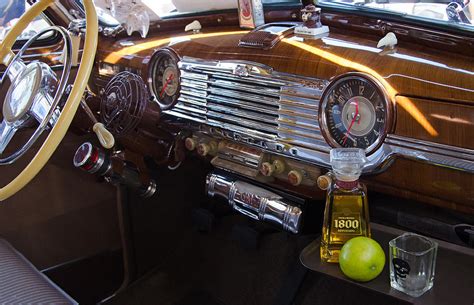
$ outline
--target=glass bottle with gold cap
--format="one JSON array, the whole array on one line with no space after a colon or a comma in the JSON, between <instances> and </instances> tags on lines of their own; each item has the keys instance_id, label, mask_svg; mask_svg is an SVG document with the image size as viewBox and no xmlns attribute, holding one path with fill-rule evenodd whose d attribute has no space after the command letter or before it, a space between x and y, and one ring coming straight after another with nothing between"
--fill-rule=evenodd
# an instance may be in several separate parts
<instances>
[{"instance_id":1,"label":"glass bottle with gold cap","mask_svg":"<svg viewBox=\"0 0 474 305\"><path fill-rule=\"evenodd\" d=\"M321 179L321 185L326 184L327 188L327 196L324 217L320 250L321 260L327 262L338 262L340 251L345 242L354 237L359 236L365 236L370 237L370 231L368 207L367 193L365 185L359 182L359 177L367 160L363 150L355 148L335 148L330 151L330 160L333 171Z\"/></svg>"}]
</instances>

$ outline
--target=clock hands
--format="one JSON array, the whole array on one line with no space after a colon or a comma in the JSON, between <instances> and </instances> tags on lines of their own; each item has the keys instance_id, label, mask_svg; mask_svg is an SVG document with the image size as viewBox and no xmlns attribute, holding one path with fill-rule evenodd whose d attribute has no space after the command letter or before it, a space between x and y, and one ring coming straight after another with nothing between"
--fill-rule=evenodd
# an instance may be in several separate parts
<instances>
[{"instance_id":1,"label":"clock hands","mask_svg":"<svg viewBox=\"0 0 474 305\"><path fill-rule=\"evenodd\" d=\"M355 122L358 121L358 124L360 124L360 120L357 120L357 119L359 115L359 103L358 99L355 99L355 112L354 117L353 117L349 127L343 139L343 144L344 146L346 142L352 128Z\"/></svg>"}]
</instances>

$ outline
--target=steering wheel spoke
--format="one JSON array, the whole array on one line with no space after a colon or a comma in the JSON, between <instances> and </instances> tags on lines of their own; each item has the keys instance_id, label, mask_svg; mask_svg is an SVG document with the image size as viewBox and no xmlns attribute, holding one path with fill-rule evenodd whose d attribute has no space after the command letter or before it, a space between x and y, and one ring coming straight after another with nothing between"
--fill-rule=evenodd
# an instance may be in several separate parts
<instances>
[{"instance_id":1,"label":"steering wheel spoke","mask_svg":"<svg viewBox=\"0 0 474 305\"><path fill-rule=\"evenodd\" d=\"M1 85L4 81L7 76L11 84L19 74L26 68L26 64L19 58L16 58L18 59L12 61L6 70L0 82Z\"/></svg>"},{"instance_id":2,"label":"steering wheel spoke","mask_svg":"<svg viewBox=\"0 0 474 305\"><path fill-rule=\"evenodd\" d=\"M6 121L4 119L0 125L0 154L2 154L12 139L18 129L18 127L10 124Z\"/></svg>"},{"instance_id":3,"label":"steering wheel spoke","mask_svg":"<svg viewBox=\"0 0 474 305\"><path fill-rule=\"evenodd\" d=\"M21 60L19 59L12 62L4 77L7 75L11 83L12 82L13 82L16 77L26 68L26 64Z\"/></svg>"},{"instance_id":4,"label":"steering wheel spoke","mask_svg":"<svg viewBox=\"0 0 474 305\"><path fill-rule=\"evenodd\" d=\"M53 98L47 94L39 93L35 99L29 112L31 116L35 118L38 122L38 123L42 124L49 113L53 104ZM48 123L51 127L55 125L59 117L60 112L57 108L53 112L51 117Z\"/></svg>"}]
</instances>

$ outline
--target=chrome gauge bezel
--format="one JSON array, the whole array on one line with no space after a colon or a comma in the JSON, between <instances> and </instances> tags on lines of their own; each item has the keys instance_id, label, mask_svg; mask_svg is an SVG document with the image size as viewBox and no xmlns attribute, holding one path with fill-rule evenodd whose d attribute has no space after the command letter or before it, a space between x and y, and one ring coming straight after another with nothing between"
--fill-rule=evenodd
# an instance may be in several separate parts
<instances>
[{"instance_id":1,"label":"chrome gauge bezel","mask_svg":"<svg viewBox=\"0 0 474 305\"><path fill-rule=\"evenodd\" d=\"M390 98L382 84L377 79L370 75L358 72L349 72L341 75L333 79L329 85L325 89L320 100L318 118L321 132L327 143L332 147L342 147L333 137L330 132L328 124L328 119L325 112L328 102L328 98L334 88L335 88L341 83L353 79L362 79L370 83L374 86L382 98L386 112L385 117L385 122L383 130L374 142L365 149L366 156L372 154L381 147L387 135L393 127L394 117L394 113L393 104Z\"/></svg>"},{"instance_id":2,"label":"chrome gauge bezel","mask_svg":"<svg viewBox=\"0 0 474 305\"><path fill-rule=\"evenodd\" d=\"M180 60L177 54L172 50L167 48L163 48L155 52L151 58L150 62L150 66L148 76L148 83L150 90L150 92L159 106L160 106L161 110L168 110L174 107L178 100L180 94L181 88L181 82L180 71L178 65L178 63ZM158 89L156 85L157 79L156 80L158 66L162 60L167 57L170 58L175 66L178 75L177 78L177 87L175 95L177 97L170 103L164 103L160 98L160 94Z\"/></svg>"}]
</instances>

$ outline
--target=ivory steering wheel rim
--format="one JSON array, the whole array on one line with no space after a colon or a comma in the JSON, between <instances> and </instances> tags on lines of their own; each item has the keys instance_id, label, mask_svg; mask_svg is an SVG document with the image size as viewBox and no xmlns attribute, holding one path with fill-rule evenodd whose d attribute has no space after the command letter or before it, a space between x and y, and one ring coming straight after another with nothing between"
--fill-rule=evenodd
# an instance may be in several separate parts
<instances>
[{"instance_id":1,"label":"ivory steering wheel rim","mask_svg":"<svg viewBox=\"0 0 474 305\"><path fill-rule=\"evenodd\" d=\"M86 34L81 62L72 89L56 123L51 130L48 136L42 145L26 167L20 173L20 174L4 187L0 188L0 201L4 201L15 194L26 186L40 171L48 161L64 137L74 117L82 98L83 93L87 85L94 61L98 39L98 20L96 10L92 0L84 0L84 5L86 16ZM14 56L11 50L18 37L26 27L33 20L52 4L55 0L40 0L27 11L10 30L3 41L0 45L0 62L7 67Z\"/></svg>"}]
</instances>

